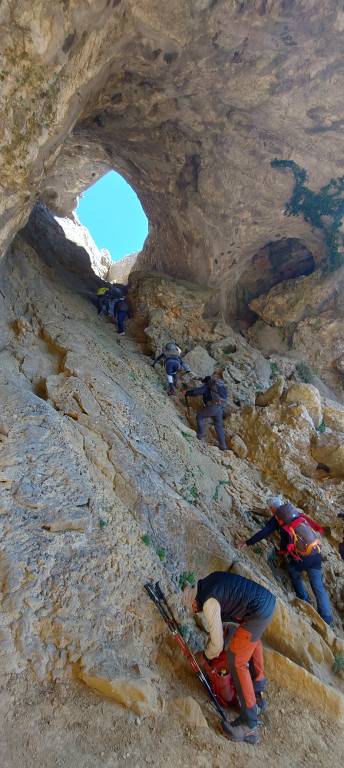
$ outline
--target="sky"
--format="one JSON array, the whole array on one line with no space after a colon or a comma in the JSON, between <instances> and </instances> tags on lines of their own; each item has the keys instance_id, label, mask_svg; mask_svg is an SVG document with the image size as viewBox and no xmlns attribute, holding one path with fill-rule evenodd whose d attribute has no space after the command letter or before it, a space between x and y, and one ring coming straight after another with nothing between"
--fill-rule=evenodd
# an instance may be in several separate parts
<instances>
[{"instance_id":1,"label":"sky","mask_svg":"<svg viewBox=\"0 0 344 768\"><path fill-rule=\"evenodd\" d=\"M84 192L80 197L76 212L81 223L88 228L98 248L107 248L115 261L130 253L141 250L148 232L148 221L137 195L121 175L114 171L110 171Z\"/></svg>"}]
</instances>

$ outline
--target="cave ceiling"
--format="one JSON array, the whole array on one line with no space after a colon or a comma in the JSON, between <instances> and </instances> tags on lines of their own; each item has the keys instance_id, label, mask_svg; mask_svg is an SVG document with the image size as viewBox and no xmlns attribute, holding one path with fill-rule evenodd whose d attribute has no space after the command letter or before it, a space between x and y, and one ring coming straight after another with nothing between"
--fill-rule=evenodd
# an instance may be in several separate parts
<instances>
[{"instance_id":1,"label":"cave ceiling","mask_svg":"<svg viewBox=\"0 0 344 768\"><path fill-rule=\"evenodd\" d=\"M310 187L316 189L344 173L343 47L344 9L336 0L193 0L174 0L169 4L156 0L64 0L53 5L45 0L17 0L3 4L0 19L1 60L0 71L2 116L1 233L3 250L26 220L36 201L41 200L58 214L71 214L78 195L111 167L120 172L136 190L150 221L150 236L140 260L145 266L219 288L222 302L230 307L233 288L257 251L276 239L299 238L318 260L324 255L324 240L300 217L285 217L284 209L294 184L290 175L270 166L273 158L289 158L308 170Z\"/></svg>"}]
</instances>

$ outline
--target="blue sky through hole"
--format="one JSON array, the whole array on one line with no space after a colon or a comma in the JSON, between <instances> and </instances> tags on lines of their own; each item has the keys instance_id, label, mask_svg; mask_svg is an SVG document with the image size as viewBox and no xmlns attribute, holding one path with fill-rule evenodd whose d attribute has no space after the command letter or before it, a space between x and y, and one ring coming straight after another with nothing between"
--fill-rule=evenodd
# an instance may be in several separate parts
<instances>
[{"instance_id":1,"label":"blue sky through hole","mask_svg":"<svg viewBox=\"0 0 344 768\"><path fill-rule=\"evenodd\" d=\"M135 192L120 174L110 171L82 194L77 207L76 213L81 223L88 228L98 248L107 248L110 252L113 260L115 261L130 253L141 250L148 232L148 221L140 202Z\"/></svg>"}]
</instances>

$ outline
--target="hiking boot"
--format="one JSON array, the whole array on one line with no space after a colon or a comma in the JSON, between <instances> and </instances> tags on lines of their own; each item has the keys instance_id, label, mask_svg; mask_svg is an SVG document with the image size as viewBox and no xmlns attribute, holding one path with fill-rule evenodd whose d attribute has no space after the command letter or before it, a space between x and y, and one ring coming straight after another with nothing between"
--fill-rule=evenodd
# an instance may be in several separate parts
<instances>
[{"instance_id":1,"label":"hiking boot","mask_svg":"<svg viewBox=\"0 0 344 768\"><path fill-rule=\"evenodd\" d=\"M264 697L263 699L262 693L257 693L256 696L256 701L258 709L258 714L263 714L267 711L269 706L267 701Z\"/></svg>"},{"instance_id":2,"label":"hiking boot","mask_svg":"<svg viewBox=\"0 0 344 768\"><path fill-rule=\"evenodd\" d=\"M118 332L118 335L121 336L125 335L125 333L123 330L122 332Z\"/></svg>"},{"instance_id":3,"label":"hiking boot","mask_svg":"<svg viewBox=\"0 0 344 768\"><path fill-rule=\"evenodd\" d=\"M257 726L255 725L253 726L248 724L245 720L239 717L237 719L229 723L223 719L222 723L222 727L225 732L233 741L238 742L242 741L246 743L255 744L257 743L259 739Z\"/></svg>"}]
</instances>

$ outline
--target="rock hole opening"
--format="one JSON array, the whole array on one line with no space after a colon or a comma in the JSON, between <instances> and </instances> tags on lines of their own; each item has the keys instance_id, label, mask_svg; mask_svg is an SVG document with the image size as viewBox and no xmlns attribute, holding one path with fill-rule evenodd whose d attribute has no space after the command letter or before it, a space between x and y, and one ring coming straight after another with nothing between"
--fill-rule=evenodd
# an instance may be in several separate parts
<instances>
[{"instance_id":1,"label":"rock hole opening","mask_svg":"<svg viewBox=\"0 0 344 768\"><path fill-rule=\"evenodd\" d=\"M132 187L118 172L111 170L100 178L83 192L79 199L75 213L78 220L88 230L101 253L109 261L109 270L107 278L110 282L126 282L129 273L145 243L149 229L149 222L138 196Z\"/></svg>"}]
</instances>

